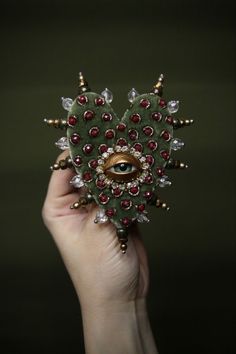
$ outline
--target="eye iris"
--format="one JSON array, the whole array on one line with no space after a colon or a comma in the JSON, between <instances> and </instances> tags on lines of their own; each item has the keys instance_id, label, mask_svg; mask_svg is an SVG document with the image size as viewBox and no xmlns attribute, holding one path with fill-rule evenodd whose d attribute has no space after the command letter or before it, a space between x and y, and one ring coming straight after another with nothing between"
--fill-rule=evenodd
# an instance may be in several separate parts
<instances>
[{"instance_id":1,"label":"eye iris","mask_svg":"<svg viewBox=\"0 0 236 354\"><path fill-rule=\"evenodd\" d=\"M116 172L131 172L132 170L132 164L126 163L121 163L114 166L115 173Z\"/></svg>"}]
</instances>

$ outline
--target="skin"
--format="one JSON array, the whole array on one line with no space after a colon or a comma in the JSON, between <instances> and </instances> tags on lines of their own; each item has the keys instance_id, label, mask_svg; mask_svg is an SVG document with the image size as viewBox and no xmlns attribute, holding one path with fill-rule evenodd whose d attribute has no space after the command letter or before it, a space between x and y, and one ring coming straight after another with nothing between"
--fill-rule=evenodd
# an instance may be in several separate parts
<instances>
[{"instance_id":1,"label":"skin","mask_svg":"<svg viewBox=\"0 0 236 354\"><path fill-rule=\"evenodd\" d=\"M71 205L83 194L84 190L75 190L69 183L75 172L69 169L61 171L53 171L42 213L44 222L51 234L58 248L75 288L80 302L82 314L86 354L93 354L126 354L153 354L157 353L150 326L146 309L146 299L149 282L149 272L146 252L136 226L133 227L129 236L127 253L123 254L120 250L115 228L111 223L95 224L94 221L98 207L93 203L77 210L69 209ZM69 152L64 152L58 157L58 161L66 157Z\"/></svg>"}]
</instances>

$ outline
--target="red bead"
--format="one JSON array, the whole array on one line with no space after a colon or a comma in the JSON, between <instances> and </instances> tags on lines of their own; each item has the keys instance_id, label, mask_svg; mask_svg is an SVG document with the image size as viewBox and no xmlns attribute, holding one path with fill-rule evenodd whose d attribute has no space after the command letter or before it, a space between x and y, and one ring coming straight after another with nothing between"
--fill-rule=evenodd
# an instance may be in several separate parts
<instances>
[{"instance_id":1,"label":"red bead","mask_svg":"<svg viewBox=\"0 0 236 354\"><path fill-rule=\"evenodd\" d=\"M151 184L153 181L152 175L151 174L147 176L146 176L144 180L145 183L147 184Z\"/></svg>"},{"instance_id":2,"label":"red bead","mask_svg":"<svg viewBox=\"0 0 236 354\"><path fill-rule=\"evenodd\" d=\"M141 152L143 151L143 147L142 144L139 143L135 143L133 146L133 147L136 151Z\"/></svg>"},{"instance_id":3,"label":"red bead","mask_svg":"<svg viewBox=\"0 0 236 354\"><path fill-rule=\"evenodd\" d=\"M129 191L130 194L135 196L139 194L139 187L138 186L134 186L130 188Z\"/></svg>"},{"instance_id":4,"label":"red bead","mask_svg":"<svg viewBox=\"0 0 236 354\"><path fill-rule=\"evenodd\" d=\"M125 209L129 209L130 208L132 204L131 200L125 199L126 200L122 200L121 203L120 202L122 208Z\"/></svg>"},{"instance_id":5,"label":"red bead","mask_svg":"<svg viewBox=\"0 0 236 354\"><path fill-rule=\"evenodd\" d=\"M163 108L166 107L166 101L164 99L160 99L159 104L159 106Z\"/></svg>"},{"instance_id":6,"label":"red bead","mask_svg":"<svg viewBox=\"0 0 236 354\"><path fill-rule=\"evenodd\" d=\"M105 152L107 152L108 148L108 146L104 144L102 144L99 146L99 150L101 154Z\"/></svg>"},{"instance_id":7,"label":"red bead","mask_svg":"<svg viewBox=\"0 0 236 354\"><path fill-rule=\"evenodd\" d=\"M146 136L152 136L153 134L153 128L149 126L147 126L143 128L143 131Z\"/></svg>"},{"instance_id":8,"label":"red bead","mask_svg":"<svg viewBox=\"0 0 236 354\"><path fill-rule=\"evenodd\" d=\"M96 161L95 159L90 161L89 162L88 164L90 168L95 169L96 169L96 168L98 165L97 159Z\"/></svg>"},{"instance_id":9,"label":"red bead","mask_svg":"<svg viewBox=\"0 0 236 354\"><path fill-rule=\"evenodd\" d=\"M172 116L166 116L165 120L168 124L173 125L173 120Z\"/></svg>"},{"instance_id":10,"label":"red bead","mask_svg":"<svg viewBox=\"0 0 236 354\"><path fill-rule=\"evenodd\" d=\"M153 195L152 191L145 191L144 193L144 197L149 200L151 199Z\"/></svg>"},{"instance_id":11,"label":"red bead","mask_svg":"<svg viewBox=\"0 0 236 354\"><path fill-rule=\"evenodd\" d=\"M112 116L110 113L103 113L102 115L102 119L105 121L111 121L113 117Z\"/></svg>"},{"instance_id":12,"label":"red bead","mask_svg":"<svg viewBox=\"0 0 236 354\"><path fill-rule=\"evenodd\" d=\"M125 139L121 138L117 140L117 145L122 146L127 146L127 141Z\"/></svg>"},{"instance_id":13,"label":"red bead","mask_svg":"<svg viewBox=\"0 0 236 354\"><path fill-rule=\"evenodd\" d=\"M166 130L164 130L163 132L162 130L161 136L165 141L169 141L171 138L171 137L170 133Z\"/></svg>"},{"instance_id":14,"label":"red bead","mask_svg":"<svg viewBox=\"0 0 236 354\"><path fill-rule=\"evenodd\" d=\"M141 99L140 104L141 107L146 109L150 107L150 101L147 99Z\"/></svg>"},{"instance_id":15,"label":"red bead","mask_svg":"<svg viewBox=\"0 0 236 354\"><path fill-rule=\"evenodd\" d=\"M139 204L138 206L137 204L137 209L139 212L143 212L145 209L145 204Z\"/></svg>"},{"instance_id":16,"label":"red bead","mask_svg":"<svg viewBox=\"0 0 236 354\"><path fill-rule=\"evenodd\" d=\"M164 150L160 152L160 154L164 160L168 160L170 156L168 151Z\"/></svg>"},{"instance_id":17,"label":"red bead","mask_svg":"<svg viewBox=\"0 0 236 354\"><path fill-rule=\"evenodd\" d=\"M130 140L136 140L138 137L138 132L134 129L130 129L128 133Z\"/></svg>"},{"instance_id":18,"label":"red bead","mask_svg":"<svg viewBox=\"0 0 236 354\"><path fill-rule=\"evenodd\" d=\"M113 189L113 194L116 198L117 197L121 196L123 192L122 191L118 186L117 188Z\"/></svg>"},{"instance_id":19,"label":"red bead","mask_svg":"<svg viewBox=\"0 0 236 354\"><path fill-rule=\"evenodd\" d=\"M132 220L127 217L125 217L121 219L122 224L127 227L131 224Z\"/></svg>"},{"instance_id":20,"label":"red bead","mask_svg":"<svg viewBox=\"0 0 236 354\"><path fill-rule=\"evenodd\" d=\"M153 112L152 115L152 119L158 122L161 121L162 117L162 114L159 112Z\"/></svg>"},{"instance_id":21,"label":"red bead","mask_svg":"<svg viewBox=\"0 0 236 354\"><path fill-rule=\"evenodd\" d=\"M80 166L82 163L82 158L78 155L73 159L75 160L73 160L75 165L78 166Z\"/></svg>"},{"instance_id":22,"label":"red bead","mask_svg":"<svg viewBox=\"0 0 236 354\"><path fill-rule=\"evenodd\" d=\"M73 133L70 138L71 143L75 145L76 145L80 142L80 138L79 134L75 133Z\"/></svg>"},{"instance_id":23,"label":"red bead","mask_svg":"<svg viewBox=\"0 0 236 354\"><path fill-rule=\"evenodd\" d=\"M121 123L117 125L116 129L119 131L123 132L125 130L126 126L124 123Z\"/></svg>"},{"instance_id":24,"label":"red bead","mask_svg":"<svg viewBox=\"0 0 236 354\"><path fill-rule=\"evenodd\" d=\"M89 131L89 135L92 137L97 137L98 136L100 131L98 127L92 127Z\"/></svg>"},{"instance_id":25,"label":"red bead","mask_svg":"<svg viewBox=\"0 0 236 354\"><path fill-rule=\"evenodd\" d=\"M155 160L154 160L153 156L149 155L146 155L146 161L151 167L153 165Z\"/></svg>"},{"instance_id":26,"label":"red bead","mask_svg":"<svg viewBox=\"0 0 236 354\"><path fill-rule=\"evenodd\" d=\"M106 215L111 218L112 217L115 215L115 209L113 208L109 208L111 209L107 209L105 212Z\"/></svg>"},{"instance_id":27,"label":"red bead","mask_svg":"<svg viewBox=\"0 0 236 354\"><path fill-rule=\"evenodd\" d=\"M95 114L94 113L93 111L87 110L89 111L85 111L84 114L84 119L87 120L92 120L93 119Z\"/></svg>"},{"instance_id":28,"label":"red bead","mask_svg":"<svg viewBox=\"0 0 236 354\"><path fill-rule=\"evenodd\" d=\"M92 179L92 174L89 172L85 172L83 175L83 180L86 182L90 182Z\"/></svg>"},{"instance_id":29,"label":"red bead","mask_svg":"<svg viewBox=\"0 0 236 354\"><path fill-rule=\"evenodd\" d=\"M98 106L103 106L105 103L105 99L100 97L95 99L95 104Z\"/></svg>"},{"instance_id":30,"label":"red bead","mask_svg":"<svg viewBox=\"0 0 236 354\"><path fill-rule=\"evenodd\" d=\"M141 120L141 116L138 114L136 113L130 116L130 120L134 123L139 123Z\"/></svg>"},{"instance_id":31,"label":"red bead","mask_svg":"<svg viewBox=\"0 0 236 354\"><path fill-rule=\"evenodd\" d=\"M156 150L158 145L157 142L156 142L152 140L150 140L147 145L149 149L153 151Z\"/></svg>"},{"instance_id":32,"label":"red bead","mask_svg":"<svg viewBox=\"0 0 236 354\"><path fill-rule=\"evenodd\" d=\"M107 131L106 129L105 136L107 139L111 139L114 138L115 134L114 130L112 129L108 129Z\"/></svg>"},{"instance_id":33,"label":"red bead","mask_svg":"<svg viewBox=\"0 0 236 354\"><path fill-rule=\"evenodd\" d=\"M77 97L77 103L81 105L83 105L87 103L88 102L88 98L86 96L82 95L81 95Z\"/></svg>"},{"instance_id":34,"label":"red bead","mask_svg":"<svg viewBox=\"0 0 236 354\"><path fill-rule=\"evenodd\" d=\"M75 126L77 122L77 117L75 116L69 116L68 120L68 124L71 126Z\"/></svg>"},{"instance_id":35,"label":"red bead","mask_svg":"<svg viewBox=\"0 0 236 354\"><path fill-rule=\"evenodd\" d=\"M101 180L97 179L96 184L96 186L100 189L104 189L106 186L106 184L104 180Z\"/></svg>"},{"instance_id":36,"label":"red bead","mask_svg":"<svg viewBox=\"0 0 236 354\"><path fill-rule=\"evenodd\" d=\"M156 172L159 177L162 177L164 174L165 173L163 168L159 167L156 169Z\"/></svg>"},{"instance_id":37,"label":"red bead","mask_svg":"<svg viewBox=\"0 0 236 354\"><path fill-rule=\"evenodd\" d=\"M92 152L93 148L94 147L90 144L85 144L83 148L84 153L88 154Z\"/></svg>"},{"instance_id":38,"label":"red bead","mask_svg":"<svg viewBox=\"0 0 236 354\"><path fill-rule=\"evenodd\" d=\"M107 204L109 200L109 198L106 194L102 193L99 195L99 201L103 204Z\"/></svg>"}]
</instances>

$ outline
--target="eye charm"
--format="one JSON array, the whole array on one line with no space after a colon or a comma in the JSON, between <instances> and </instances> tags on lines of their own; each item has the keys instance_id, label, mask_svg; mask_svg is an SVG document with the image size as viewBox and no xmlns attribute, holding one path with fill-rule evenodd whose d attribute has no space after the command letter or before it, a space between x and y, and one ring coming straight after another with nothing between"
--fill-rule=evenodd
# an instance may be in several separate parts
<instances>
[{"instance_id":1,"label":"eye charm","mask_svg":"<svg viewBox=\"0 0 236 354\"><path fill-rule=\"evenodd\" d=\"M92 202L99 206L95 222L100 223L110 222L114 224L122 252L126 253L128 242L129 227L136 222L149 222L147 215L147 205L154 205L158 208L169 209L166 203L161 200L158 191L171 184L166 171L173 169L185 169L188 165L171 157L171 152L178 150L185 145L179 138L173 137L174 130L192 124L193 120L176 119L173 115L178 111L179 101L167 101L162 98L164 76L160 75L158 81L152 88L150 93L140 94L135 90L130 107L125 112L120 120L110 105L112 100L108 98L113 94L107 89L109 97L92 92L82 74L79 73L78 93L74 100L68 98L69 106L62 105L67 111L67 117L60 119L45 119L46 124L66 131L66 135L58 141L56 145L63 150L68 149L68 157L54 164L50 169L55 170L70 168L74 169L75 175L70 182L74 188L81 188L80 197L70 208L75 209Z\"/></svg>"},{"instance_id":2,"label":"eye charm","mask_svg":"<svg viewBox=\"0 0 236 354\"><path fill-rule=\"evenodd\" d=\"M115 153L109 157L104 166L104 174L109 178L114 181L119 182L130 182L135 179L139 176L142 170L141 168L141 164L138 159L131 155L123 153Z\"/></svg>"}]
</instances>

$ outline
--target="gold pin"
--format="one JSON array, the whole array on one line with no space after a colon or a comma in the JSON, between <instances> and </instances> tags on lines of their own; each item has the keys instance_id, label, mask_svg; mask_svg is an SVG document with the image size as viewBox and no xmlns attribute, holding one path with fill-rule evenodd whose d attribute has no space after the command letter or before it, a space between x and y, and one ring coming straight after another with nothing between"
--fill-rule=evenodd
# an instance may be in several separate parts
<instances>
[{"instance_id":1,"label":"gold pin","mask_svg":"<svg viewBox=\"0 0 236 354\"><path fill-rule=\"evenodd\" d=\"M173 128L176 129L181 128L187 126L189 126L194 123L194 120L192 119L188 120L190 119L184 119L186 120L180 119L174 119L173 122Z\"/></svg>"},{"instance_id":2,"label":"gold pin","mask_svg":"<svg viewBox=\"0 0 236 354\"><path fill-rule=\"evenodd\" d=\"M162 74L161 73L157 82L153 87L153 93L161 97L162 97L163 93L163 89L164 75Z\"/></svg>"},{"instance_id":3,"label":"gold pin","mask_svg":"<svg viewBox=\"0 0 236 354\"><path fill-rule=\"evenodd\" d=\"M184 163L179 160L176 160L172 158L170 158L167 163L165 167L168 169L187 169L188 167L188 165Z\"/></svg>"},{"instance_id":4,"label":"gold pin","mask_svg":"<svg viewBox=\"0 0 236 354\"><path fill-rule=\"evenodd\" d=\"M82 73L83 72L79 72L79 78L78 82L79 80L78 89L78 93L81 94L85 92L91 91L88 85L88 83L85 79Z\"/></svg>"},{"instance_id":5,"label":"gold pin","mask_svg":"<svg viewBox=\"0 0 236 354\"><path fill-rule=\"evenodd\" d=\"M80 197L78 201L74 203L70 206L70 209L77 209L83 206L88 204L89 202L89 200L85 197Z\"/></svg>"},{"instance_id":6,"label":"gold pin","mask_svg":"<svg viewBox=\"0 0 236 354\"><path fill-rule=\"evenodd\" d=\"M50 168L52 171L55 170L59 170L59 169L63 170L67 168L71 168L72 166L72 160L69 156L65 159L63 159L58 162L54 163Z\"/></svg>"},{"instance_id":7,"label":"gold pin","mask_svg":"<svg viewBox=\"0 0 236 354\"><path fill-rule=\"evenodd\" d=\"M167 211L171 210L170 209L170 208L167 204L167 203L162 201L159 199L157 199L156 202L156 206L157 208L161 208Z\"/></svg>"},{"instance_id":8,"label":"gold pin","mask_svg":"<svg viewBox=\"0 0 236 354\"><path fill-rule=\"evenodd\" d=\"M62 129L66 129L68 127L67 123L65 119L44 119L44 121L47 125L48 126L57 128Z\"/></svg>"}]
</instances>

